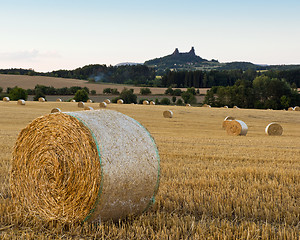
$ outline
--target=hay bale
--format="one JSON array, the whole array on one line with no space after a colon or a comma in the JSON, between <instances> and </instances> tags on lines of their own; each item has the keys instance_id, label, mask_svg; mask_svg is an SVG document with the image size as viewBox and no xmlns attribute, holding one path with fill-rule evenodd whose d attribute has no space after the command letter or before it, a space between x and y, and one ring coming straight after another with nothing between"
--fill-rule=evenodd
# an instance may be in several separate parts
<instances>
[{"instance_id":1,"label":"hay bale","mask_svg":"<svg viewBox=\"0 0 300 240\"><path fill-rule=\"evenodd\" d=\"M123 104L125 102L121 99L118 99L117 102L117 104Z\"/></svg>"},{"instance_id":2,"label":"hay bale","mask_svg":"<svg viewBox=\"0 0 300 240\"><path fill-rule=\"evenodd\" d=\"M9 97L4 97L3 100L3 102L9 102L10 101Z\"/></svg>"},{"instance_id":3,"label":"hay bale","mask_svg":"<svg viewBox=\"0 0 300 240\"><path fill-rule=\"evenodd\" d=\"M235 118L230 116L226 116L228 117L225 117L224 121L223 119L222 128L225 129L226 129L230 121L235 120Z\"/></svg>"},{"instance_id":4,"label":"hay bale","mask_svg":"<svg viewBox=\"0 0 300 240\"><path fill-rule=\"evenodd\" d=\"M87 103L93 103L93 100L89 99L88 98Z\"/></svg>"},{"instance_id":5,"label":"hay bale","mask_svg":"<svg viewBox=\"0 0 300 240\"><path fill-rule=\"evenodd\" d=\"M45 102L45 98L41 97L37 100L40 102Z\"/></svg>"},{"instance_id":6,"label":"hay bale","mask_svg":"<svg viewBox=\"0 0 300 240\"><path fill-rule=\"evenodd\" d=\"M289 107L288 110L289 111L294 111L294 108L293 107Z\"/></svg>"},{"instance_id":7,"label":"hay bale","mask_svg":"<svg viewBox=\"0 0 300 240\"><path fill-rule=\"evenodd\" d=\"M228 106L227 106L222 107L228 109Z\"/></svg>"},{"instance_id":8,"label":"hay bale","mask_svg":"<svg viewBox=\"0 0 300 240\"><path fill-rule=\"evenodd\" d=\"M231 116L226 116L224 120L224 121L229 120L235 120L235 118Z\"/></svg>"},{"instance_id":9,"label":"hay bale","mask_svg":"<svg viewBox=\"0 0 300 240\"><path fill-rule=\"evenodd\" d=\"M84 110L94 110L93 107L88 106L84 106Z\"/></svg>"},{"instance_id":10,"label":"hay bale","mask_svg":"<svg viewBox=\"0 0 300 240\"><path fill-rule=\"evenodd\" d=\"M111 103L110 99L106 99L103 101L107 104L110 104Z\"/></svg>"},{"instance_id":11,"label":"hay bale","mask_svg":"<svg viewBox=\"0 0 300 240\"><path fill-rule=\"evenodd\" d=\"M171 110L167 110L163 112L164 119L165 118L172 118L173 116L173 112Z\"/></svg>"},{"instance_id":12,"label":"hay bale","mask_svg":"<svg viewBox=\"0 0 300 240\"><path fill-rule=\"evenodd\" d=\"M298 106L296 106L292 109L295 111L300 111L300 107Z\"/></svg>"},{"instance_id":13,"label":"hay bale","mask_svg":"<svg viewBox=\"0 0 300 240\"><path fill-rule=\"evenodd\" d=\"M211 108L211 106L207 104L203 104L202 108L203 107L206 107Z\"/></svg>"},{"instance_id":14,"label":"hay bale","mask_svg":"<svg viewBox=\"0 0 300 240\"><path fill-rule=\"evenodd\" d=\"M99 105L100 108L106 108L107 107L107 103L105 102L101 102Z\"/></svg>"},{"instance_id":15,"label":"hay bale","mask_svg":"<svg viewBox=\"0 0 300 240\"><path fill-rule=\"evenodd\" d=\"M90 222L112 220L117 220L132 214L141 214L154 202L154 198L158 190L159 180L159 155L154 141L147 130L135 120L119 112L108 110L99 110L95 111L85 111L50 114L37 118L21 131L15 144L12 161L11 180L12 201L30 214L44 220L54 220L66 222L86 221Z\"/></svg>"},{"instance_id":16,"label":"hay bale","mask_svg":"<svg viewBox=\"0 0 300 240\"><path fill-rule=\"evenodd\" d=\"M150 105L155 105L155 102L154 101L150 101Z\"/></svg>"},{"instance_id":17,"label":"hay bale","mask_svg":"<svg viewBox=\"0 0 300 240\"><path fill-rule=\"evenodd\" d=\"M62 99L61 98L57 98L56 101L57 102L62 102Z\"/></svg>"},{"instance_id":18,"label":"hay bale","mask_svg":"<svg viewBox=\"0 0 300 240\"><path fill-rule=\"evenodd\" d=\"M17 102L18 105L25 105L25 100L21 99L20 98Z\"/></svg>"},{"instance_id":19,"label":"hay bale","mask_svg":"<svg viewBox=\"0 0 300 240\"><path fill-rule=\"evenodd\" d=\"M58 108L53 108L51 111L51 113L55 113L60 112L62 111Z\"/></svg>"},{"instance_id":20,"label":"hay bale","mask_svg":"<svg viewBox=\"0 0 300 240\"><path fill-rule=\"evenodd\" d=\"M145 100L143 101L143 105L149 105L149 101Z\"/></svg>"},{"instance_id":21,"label":"hay bale","mask_svg":"<svg viewBox=\"0 0 300 240\"><path fill-rule=\"evenodd\" d=\"M232 120L228 122L226 129L228 135L238 136L239 135L246 135L248 131L248 127L243 121L239 120Z\"/></svg>"},{"instance_id":22,"label":"hay bale","mask_svg":"<svg viewBox=\"0 0 300 240\"><path fill-rule=\"evenodd\" d=\"M186 104L187 107L191 107L191 104Z\"/></svg>"},{"instance_id":23,"label":"hay bale","mask_svg":"<svg viewBox=\"0 0 300 240\"><path fill-rule=\"evenodd\" d=\"M81 101L79 102L78 103L78 107L80 108L84 108L85 106L85 104Z\"/></svg>"},{"instance_id":24,"label":"hay bale","mask_svg":"<svg viewBox=\"0 0 300 240\"><path fill-rule=\"evenodd\" d=\"M232 107L235 109L239 109L239 107L237 106Z\"/></svg>"},{"instance_id":25,"label":"hay bale","mask_svg":"<svg viewBox=\"0 0 300 240\"><path fill-rule=\"evenodd\" d=\"M77 102L75 101L77 100L73 99L69 102Z\"/></svg>"},{"instance_id":26,"label":"hay bale","mask_svg":"<svg viewBox=\"0 0 300 240\"><path fill-rule=\"evenodd\" d=\"M265 129L265 133L268 135L274 136L278 136L282 135L283 131L283 129L281 125L277 123L273 122L269 124L268 124L266 128Z\"/></svg>"}]
</instances>

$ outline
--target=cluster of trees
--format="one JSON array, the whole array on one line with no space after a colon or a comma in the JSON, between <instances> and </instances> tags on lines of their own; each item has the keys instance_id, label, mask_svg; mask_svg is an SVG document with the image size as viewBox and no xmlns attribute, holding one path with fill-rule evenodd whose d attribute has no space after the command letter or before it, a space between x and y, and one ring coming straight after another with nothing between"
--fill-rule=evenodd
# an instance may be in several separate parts
<instances>
[{"instance_id":1,"label":"cluster of trees","mask_svg":"<svg viewBox=\"0 0 300 240\"><path fill-rule=\"evenodd\" d=\"M168 71L162 78L161 82L161 86L166 87L172 86L173 87L186 87L205 88L209 88L215 86L233 86L238 80L242 80L253 81L256 77L264 75L273 78L284 79L293 86L297 87L296 86L300 87L300 68L293 70L286 70L278 71L272 70L261 72L251 69L245 71L239 70L225 70L221 71L213 70L208 72L199 70L195 71Z\"/></svg>"},{"instance_id":2,"label":"cluster of trees","mask_svg":"<svg viewBox=\"0 0 300 240\"><path fill-rule=\"evenodd\" d=\"M245 108L272 109L283 109L292 106L300 105L300 95L295 88L291 87L289 83L282 79L276 78L272 78L268 76L263 75L255 78L252 82L247 80L239 80L232 86L215 86L210 89L206 94L204 103L210 104L212 106L219 107L226 106L233 107L234 105Z\"/></svg>"},{"instance_id":3,"label":"cluster of trees","mask_svg":"<svg viewBox=\"0 0 300 240\"><path fill-rule=\"evenodd\" d=\"M34 70L16 69L4 69L0 70L0 73L5 74L26 75L37 76L45 76L67 78L72 78L77 79L88 80L92 82L106 82L122 84L147 85L152 85L155 80L155 70L144 65L131 65L113 66L109 66L97 64L87 65L83 67L78 68L74 70L59 70L45 73L35 72Z\"/></svg>"}]
</instances>

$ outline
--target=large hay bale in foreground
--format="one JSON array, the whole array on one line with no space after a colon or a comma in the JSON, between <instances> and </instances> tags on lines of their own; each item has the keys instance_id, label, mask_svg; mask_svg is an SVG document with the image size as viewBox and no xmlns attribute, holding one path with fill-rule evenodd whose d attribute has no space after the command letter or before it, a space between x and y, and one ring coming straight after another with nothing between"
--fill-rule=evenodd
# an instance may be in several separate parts
<instances>
[{"instance_id":1,"label":"large hay bale in foreground","mask_svg":"<svg viewBox=\"0 0 300 240\"><path fill-rule=\"evenodd\" d=\"M17 102L18 105L25 105L25 100L21 99L20 98Z\"/></svg>"},{"instance_id":2,"label":"large hay bale in foreground","mask_svg":"<svg viewBox=\"0 0 300 240\"><path fill-rule=\"evenodd\" d=\"M3 100L3 102L9 102L10 101L9 97L4 97Z\"/></svg>"},{"instance_id":3,"label":"large hay bale in foreground","mask_svg":"<svg viewBox=\"0 0 300 240\"><path fill-rule=\"evenodd\" d=\"M172 118L173 116L173 112L171 110L167 110L163 112L164 119L165 118Z\"/></svg>"},{"instance_id":4,"label":"large hay bale in foreground","mask_svg":"<svg viewBox=\"0 0 300 240\"><path fill-rule=\"evenodd\" d=\"M37 100L40 102L45 102L45 98L41 97Z\"/></svg>"},{"instance_id":5,"label":"large hay bale in foreground","mask_svg":"<svg viewBox=\"0 0 300 240\"><path fill-rule=\"evenodd\" d=\"M239 120L232 120L230 121L229 121L226 127L227 134L230 135L234 136L243 135L245 136L246 135L248 131L248 127L243 121Z\"/></svg>"},{"instance_id":6,"label":"large hay bale in foreground","mask_svg":"<svg viewBox=\"0 0 300 240\"><path fill-rule=\"evenodd\" d=\"M149 101L145 100L143 101L143 105L149 105Z\"/></svg>"},{"instance_id":7,"label":"large hay bale in foreground","mask_svg":"<svg viewBox=\"0 0 300 240\"><path fill-rule=\"evenodd\" d=\"M107 104L110 104L111 103L110 99L106 99L103 101Z\"/></svg>"},{"instance_id":8,"label":"large hay bale in foreground","mask_svg":"<svg viewBox=\"0 0 300 240\"><path fill-rule=\"evenodd\" d=\"M273 122L269 124L268 124L266 128L265 127L265 132L267 135L276 136L281 136L283 132L283 129L281 125L277 123Z\"/></svg>"},{"instance_id":9,"label":"large hay bale in foreground","mask_svg":"<svg viewBox=\"0 0 300 240\"><path fill-rule=\"evenodd\" d=\"M118 99L117 102L117 104L123 104L125 102L121 99Z\"/></svg>"},{"instance_id":10,"label":"large hay bale in foreground","mask_svg":"<svg viewBox=\"0 0 300 240\"><path fill-rule=\"evenodd\" d=\"M51 111L51 113L55 113L60 112L62 111L58 108L53 108Z\"/></svg>"},{"instance_id":11,"label":"large hay bale in foreground","mask_svg":"<svg viewBox=\"0 0 300 240\"><path fill-rule=\"evenodd\" d=\"M77 102L79 103L77 104L79 108L84 108L85 106L84 102L80 101L81 102Z\"/></svg>"},{"instance_id":12,"label":"large hay bale in foreground","mask_svg":"<svg viewBox=\"0 0 300 240\"><path fill-rule=\"evenodd\" d=\"M119 112L108 110L99 110L95 111L84 111L50 114L37 118L21 131L16 142L13 154L11 177L12 200L30 214L45 220L56 220L64 222L85 221L103 221L111 219L116 220L132 214L140 214L149 208L153 202L158 189L159 179L159 155L154 141L147 130L135 120Z\"/></svg>"},{"instance_id":13,"label":"large hay bale in foreground","mask_svg":"<svg viewBox=\"0 0 300 240\"><path fill-rule=\"evenodd\" d=\"M101 102L99 105L100 108L106 108L107 107L107 103L105 102Z\"/></svg>"}]
</instances>

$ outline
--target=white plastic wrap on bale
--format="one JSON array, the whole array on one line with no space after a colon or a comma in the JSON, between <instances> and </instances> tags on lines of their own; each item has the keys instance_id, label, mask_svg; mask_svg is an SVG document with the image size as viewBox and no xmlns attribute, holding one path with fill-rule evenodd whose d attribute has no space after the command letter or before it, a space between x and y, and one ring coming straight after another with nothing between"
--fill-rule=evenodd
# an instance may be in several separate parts
<instances>
[{"instance_id":1,"label":"white plastic wrap on bale","mask_svg":"<svg viewBox=\"0 0 300 240\"><path fill-rule=\"evenodd\" d=\"M227 119L228 123L226 127L226 130L229 135L238 136L238 135L245 136L247 136L246 135L248 131L248 126L243 121L239 120L228 120Z\"/></svg>"},{"instance_id":2,"label":"white plastic wrap on bale","mask_svg":"<svg viewBox=\"0 0 300 240\"><path fill-rule=\"evenodd\" d=\"M25 105L25 100L21 99L20 98L17 102L18 105Z\"/></svg>"},{"instance_id":3,"label":"white plastic wrap on bale","mask_svg":"<svg viewBox=\"0 0 300 240\"><path fill-rule=\"evenodd\" d=\"M100 102L99 105L100 108L106 108L107 107L107 103L105 102Z\"/></svg>"},{"instance_id":4,"label":"white plastic wrap on bale","mask_svg":"<svg viewBox=\"0 0 300 240\"><path fill-rule=\"evenodd\" d=\"M10 101L9 97L4 97L3 100L3 102L9 102Z\"/></svg>"},{"instance_id":5,"label":"white plastic wrap on bale","mask_svg":"<svg viewBox=\"0 0 300 240\"><path fill-rule=\"evenodd\" d=\"M90 221L111 219L116 220L124 217L130 214L140 214L147 209L154 199L155 194L158 188L159 172L159 158L158 151L154 142L148 131L135 120L125 115L115 111L107 110L96 110L98 111L70 112L65 113L76 118L89 128L93 135L98 148L101 165L103 174L102 179L102 186L99 204L95 208L92 215L90 217Z\"/></svg>"}]
</instances>

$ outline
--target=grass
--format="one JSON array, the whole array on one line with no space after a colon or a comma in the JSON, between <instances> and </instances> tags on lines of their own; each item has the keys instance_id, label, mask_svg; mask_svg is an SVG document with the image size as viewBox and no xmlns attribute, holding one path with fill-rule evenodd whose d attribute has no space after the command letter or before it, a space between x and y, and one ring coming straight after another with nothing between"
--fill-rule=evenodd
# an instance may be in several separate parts
<instances>
[{"instance_id":1,"label":"grass","mask_svg":"<svg viewBox=\"0 0 300 240\"><path fill-rule=\"evenodd\" d=\"M9 175L11 151L20 130L36 117L50 112L52 108L58 107L63 111L78 111L77 103L41 102L26 102L25 106L18 105L14 102L0 102L0 235L0 239L203 239L299 239L300 225L300 140L300 112L240 109L229 109L163 106L124 105L110 104L107 108L119 111L132 117L145 126L153 136L158 146L161 159L161 173L160 186L155 205L147 212L140 216L131 216L116 223L106 222L99 224L63 224L51 221L47 222L32 218L12 204L10 198ZM249 127L247 136L228 136L222 128L222 121L228 115L244 121ZM284 130L282 136L266 136L263 129L271 122L279 122ZM162 113L168 109L172 110L174 114L172 119L163 118ZM89 103L95 109L99 109L99 103Z\"/></svg>"}]
</instances>

